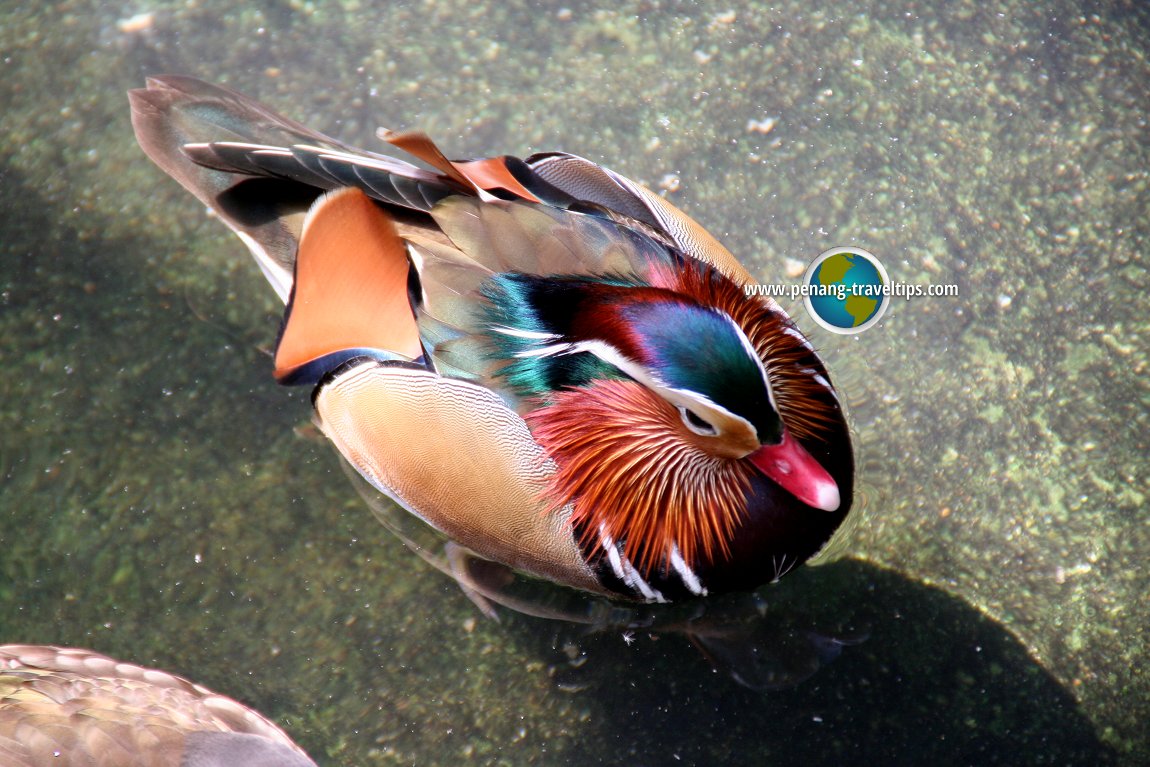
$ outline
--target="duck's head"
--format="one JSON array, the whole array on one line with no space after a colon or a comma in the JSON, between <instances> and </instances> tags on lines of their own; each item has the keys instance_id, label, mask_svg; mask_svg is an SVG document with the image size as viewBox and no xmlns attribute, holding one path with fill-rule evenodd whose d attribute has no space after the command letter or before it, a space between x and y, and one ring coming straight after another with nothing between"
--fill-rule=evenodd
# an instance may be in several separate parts
<instances>
[{"instance_id":1,"label":"duck's head","mask_svg":"<svg viewBox=\"0 0 1150 767\"><path fill-rule=\"evenodd\" d=\"M730 301L731 286L717 276L707 277L714 286L700 296L660 286L638 286L571 279L547 281L507 276L503 290L513 283L518 305L533 307L528 317L501 316L493 326L503 340L504 376L539 404L525 415L534 436L558 465L548 491L552 507L572 506L572 518L584 548L621 549L621 555L644 573L675 568L697 569L727 558L753 512L762 481L791 497L788 503L767 502L784 511L824 515L841 510L843 493L836 480L803 443L818 439L818 426L838 413L818 414L834 398L821 368L795 368L798 357L815 356L800 334L758 303L755 323L724 310L716 289ZM830 394L803 400L807 392Z\"/></svg>"}]
</instances>

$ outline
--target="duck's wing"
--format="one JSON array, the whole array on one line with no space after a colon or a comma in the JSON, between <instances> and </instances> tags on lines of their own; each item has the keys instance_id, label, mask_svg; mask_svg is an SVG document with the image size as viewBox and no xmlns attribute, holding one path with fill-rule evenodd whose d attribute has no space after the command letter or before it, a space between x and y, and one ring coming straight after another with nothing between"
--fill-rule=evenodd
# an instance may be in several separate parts
<instances>
[{"instance_id":1,"label":"duck's wing","mask_svg":"<svg viewBox=\"0 0 1150 767\"><path fill-rule=\"evenodd\" d=\"M237 92L187 76L149 77L146 88L131 91L132 122L140 145L154 162L217 213L250 248L273 287L286 303L290 294L295 257L304 216L321 192L347 186L355 187L389 208L402 236L410 230L432 239L442 216L426 217L439 202L451 196L471 197L480 202L523 202L597 217L642 234L711 265L740 282L751 280L745 270L706 230L658 195L625 177L575 155L560 153L536 154L524 161L511 156L459 161L451 160L422 132L380 133L380 137L394 149L421 163L357 149L300 124Z\"/></svg>"},{"instance_id":2,"label":"duck's wing","mask_svg":"<svg viewBox=\"0 0 1150 767\"><path fill-rule=\"evenodd\" d=\"M711 265L736 282L743 284L755 281L736 258L703 227L660 195L624 176L576 155L558 152L535 154L524 161L536 176L578 200L596 204L641 222L665 237L685 254Z\"/></svg>"},{"instance_id":3,"label":"duck's wing","mask_svg":"<svg viewBox=\"0 0 1150 767\"><path fill-rule=\"evenodd\" d=\"M471 191L455 177L392 157L358 150L282 116L256 101L224 87L183 76L149 77L146 88L129 91L133 128L146 155L217 214L248 246L270 282L285 303L290 297L296 253L306 213L321 193L344 186L358 187L372 197L397 209L423 213L445 196ZM417 139L400 136L400 144L418 149Z\"/></svg>"}]
</instances>

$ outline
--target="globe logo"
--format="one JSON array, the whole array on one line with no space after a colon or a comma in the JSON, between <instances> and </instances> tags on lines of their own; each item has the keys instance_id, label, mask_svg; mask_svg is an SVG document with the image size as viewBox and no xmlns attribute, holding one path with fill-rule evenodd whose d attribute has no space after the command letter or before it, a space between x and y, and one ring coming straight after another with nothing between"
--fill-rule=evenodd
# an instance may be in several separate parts
<instances>
[{"instance_id":1,"label":"globe logo","mask_svg":"<svg viewBox=\"0 0 1150 767\"><path fill-rule=\"evenodd\" d=\"M840 334L853 334L867 329L880 321L890 302L891 287L886 270L874 255L863 249L849 246L833 248L822 253L812 262L805 273L803 291L805 306L812 319L826 330Z\"/></svg>"}]
</instances>

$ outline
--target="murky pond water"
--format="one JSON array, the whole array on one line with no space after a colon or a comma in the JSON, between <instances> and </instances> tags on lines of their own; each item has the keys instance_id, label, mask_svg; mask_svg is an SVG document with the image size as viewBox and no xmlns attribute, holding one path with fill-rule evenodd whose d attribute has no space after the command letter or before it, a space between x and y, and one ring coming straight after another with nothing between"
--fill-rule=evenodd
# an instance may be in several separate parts
<instances>
[{"instance_id":1,"label":"murky pond water","mask_svg":"<svg viewBox=\"0 0 1150 767\"><path fill-rule=\"evenodd\" d=\"M1 9L0 298L0 641L76 645L179 672L255 706L285 726L322 764L761 764L765 763L1140 764L1150 760L1146 675L1148 522L1150 146L1148 132L1150 18L1134 3L986 6L982 3L778 5L402 2L393 3L205 2L122 6L77 2ZM311 423L307 392L275 387L268 359L279 311L244 248L141 155L129 127L125 91L157 72L189 73L254 95L303 123L367 147L377 126L425 129L456 157L567 149L661 189L723 240L763 282L791 283L820 251L849 244L874 252L896 282L958 286L959 296L895 302L879 325L853 337L828 334L792 305L848 397L859 444L860 511L829 561L759 591L752 630L766 653L744 657L697 625L690 631L586 630L511 613L487 621L452 582L418 559L376 521Z\"/></svg>"}]
</instances>

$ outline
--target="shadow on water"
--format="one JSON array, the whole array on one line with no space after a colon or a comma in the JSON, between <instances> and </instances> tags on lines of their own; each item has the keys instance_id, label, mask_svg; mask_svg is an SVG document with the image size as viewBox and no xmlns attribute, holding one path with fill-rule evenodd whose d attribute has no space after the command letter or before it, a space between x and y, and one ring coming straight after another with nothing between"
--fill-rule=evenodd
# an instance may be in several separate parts
<instances>
[{"instance_id":1,"label":"shadow on water","mask_svg":"<svg viewBox=\"0 0 1150 767\"><path fill-rule=\"evenodd\" d=\"M278 488L236 491L231 479L244 473L235 458L240 438L256 450L284 437L298 420L284 404L284 394L263 385L263 356L254 343L229 337L225 328L194 319L187 289L169 282L151 259L179 248L144 235L118 240L102 237L98 220L85 232L60 223L55 204L41 197L37 185L0 159L0 354L6 372L0 386L0 560L0 642L59 643L94 646L123 658L153 663L159 656L138 654L147 637L175 644L191 630L207 629L213 621L204 611L231 587L243 594L240 565L220 555L220 567L197 573L182 564L221 540L239 538L246 496L262 495L269 508L278 503L285 517L268 521L280 531L298 521L291 513L299 507ZM259 547L273 557L279 544L271 534ZM239 391L247 407L218 404ZM235 544L236 559L255 553Z\"/></svg>"},{"instance_id":2,"label":"shadow on water","mask_svg":"<svg viewBox=\"0 0 1150 767\"><path fill-rule=\"evenodd\" d=\"M765 604L757 636L763 643L751 672L815 673L789 689L753 691L715 669L681 637L640 631L580 636L575 631L550 633L535 620L522 619L538 637L550 637L552 645L577 644L580 656L569 650L556 661L558 686L593 700L604 728L583 744L575 763L692 764L784 764L1109 764L1115 755L1100 743L1070 694L1032 658L1009 632L956 597L862 561L842 560L822 566L805 568L758 592ZM813 648L824 666L816 672L810 666Z\"/></svg>"}]
</instances>

